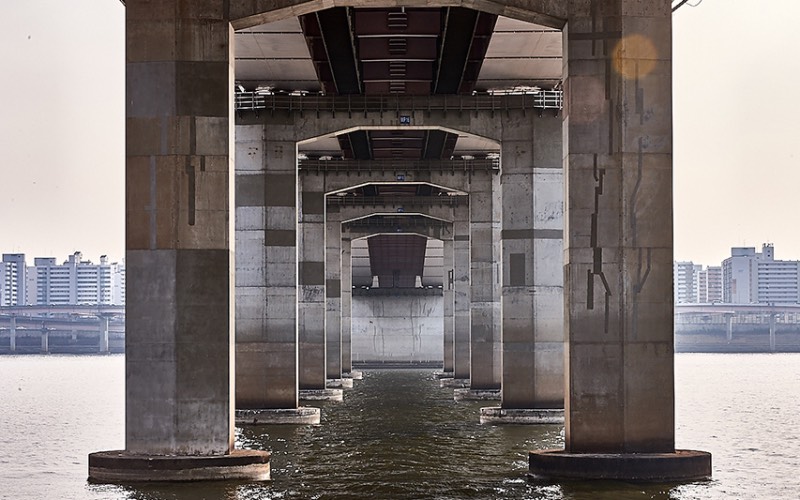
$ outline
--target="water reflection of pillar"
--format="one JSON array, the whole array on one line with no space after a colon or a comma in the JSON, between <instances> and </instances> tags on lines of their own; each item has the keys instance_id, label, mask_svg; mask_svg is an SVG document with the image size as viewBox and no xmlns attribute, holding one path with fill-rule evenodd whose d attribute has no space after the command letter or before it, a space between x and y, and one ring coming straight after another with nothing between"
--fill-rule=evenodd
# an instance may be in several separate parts
<instances>
[{"instance_id":1,"label":"water reflection of pillar","mask_svg":"<svg viewBox=\"0 0 800 500\"><path fill-rule=\"evenodd\" d=\"M110 320L109 316L105 315L99 315L100 330L100 334L99 353L109 353L109 324Z\"/></svg>"},{"instance_id":2,"label":"water reflection of pillar","mask_svg":"<svg viewBox=\"0 0 800 500\"><path fill-rule=\"evenodd\" d=\"M775 352L776 348L776 313L771 313L769 316L769 343L771 352Z\"/></svg>"},{"instance_id":3,"label":"water reflection of pillar","mask_svg":"<svg viewBox=\"0 0 800 500\"><path fill-rule=\"evenodd\" d=\"M47 328L42 323L41 336L41 353L49 353L49 332Z\"/></svg>"},{"instance_id":4,"label":"water reflection of pillar","mask_svg":"<svg viewBox=\"0 0 800 500\"><path fill-rule=\"evenodd\" d=\"M726 338L728 343L732 342L733 332L733 321L734 313L729 313L725 315L726 325Z\"/></svg>"},{"instance_id":5,"label":"water reflection of pillar","mask_svg":"<svg viewBox=\"0 0 800 500\"><path fill-rule=\"evenodd\" d=\"M12 315L10 323L10 352L16 352L16 315Z\"/></svg>"}]
</instances>

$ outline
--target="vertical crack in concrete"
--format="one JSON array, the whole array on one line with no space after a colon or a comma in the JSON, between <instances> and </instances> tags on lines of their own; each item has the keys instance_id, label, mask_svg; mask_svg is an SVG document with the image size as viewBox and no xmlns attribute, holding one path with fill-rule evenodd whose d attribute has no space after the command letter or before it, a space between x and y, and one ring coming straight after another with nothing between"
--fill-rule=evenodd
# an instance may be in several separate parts
<instances>
[{"instance_id":1,"label":"vertical crack in concrete","mask_svg":"<svg viewBox=\"0 0 800 500\"><path fill-rule=\"evenodd\" d=\"M605 289L604 304L604 312L605 316L604 325L604 333L609 333L609 300L611 293L609 284L602 268L602 248L598 245L599 203L599 198L603 194L604 184L605 169L599 169L598 166L597 154L594 155L593 175L596 183L594 193L594 211L591 215L591 227L590 242L593 252L593 261L592 268L587 271L587 309L594 310L594 286L595 276L599 277Z\"/></svg>"}]
</instances>

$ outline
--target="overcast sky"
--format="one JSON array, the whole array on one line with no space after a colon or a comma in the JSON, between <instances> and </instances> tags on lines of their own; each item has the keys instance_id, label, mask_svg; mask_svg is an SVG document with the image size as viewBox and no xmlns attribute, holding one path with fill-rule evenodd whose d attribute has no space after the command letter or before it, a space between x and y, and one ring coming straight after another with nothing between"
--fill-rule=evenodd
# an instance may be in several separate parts
<instances>
[{"instance_id":1,"label":"overcast sky","mask_svg":"<svg viewBox=\"0 0 800 500\"><path fill-rule=\"evenodd\" d=\"M685 6L674 14L675 259L715 265L728 255L731 246L757 246L769 241L775 244L777 259L800 259L800 190L800 176L795 146L800 144L800 82L800 57L795 56L800 43L796 22L800 17L800 0L704 0L697 8ZM30 256L54 256L62 259L77 249L93 260L103 253L117 260L124 255L124 9L119 0L3 0L0 8L0 252L23 252Z\"/></svg>"}]
</instances>

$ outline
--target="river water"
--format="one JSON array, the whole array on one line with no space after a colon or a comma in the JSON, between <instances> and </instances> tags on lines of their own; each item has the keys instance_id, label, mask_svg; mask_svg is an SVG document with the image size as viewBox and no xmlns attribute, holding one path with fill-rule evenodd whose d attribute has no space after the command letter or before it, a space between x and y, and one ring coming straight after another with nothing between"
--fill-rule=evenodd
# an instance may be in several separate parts
<instances>
[{"instance_id":1,"label":"river water","mask_svg":"<svg viewBox=\"0 0 800 500\"><path fill-rule=\"evenodd\" d=\"M706 450L713 454L713 480L682 485L643 485L614 482L532 483L526 480L528 449L562 447L563 439L561 426L483 426L478 423L479 403L454 403L451 389L441 389L429 370L365 371L365 378L345 393L345 402L323 404L323 423L318 426L271 426L237 429L237 447L272 449L272 482L263 484L215 483L126 487L86 483L88 452L124 448L124 356L0 356L0 499L231 499L535 499L800 499L800 354L680 354L676 356L676 446Z\"/></svg>"}]
</instances>

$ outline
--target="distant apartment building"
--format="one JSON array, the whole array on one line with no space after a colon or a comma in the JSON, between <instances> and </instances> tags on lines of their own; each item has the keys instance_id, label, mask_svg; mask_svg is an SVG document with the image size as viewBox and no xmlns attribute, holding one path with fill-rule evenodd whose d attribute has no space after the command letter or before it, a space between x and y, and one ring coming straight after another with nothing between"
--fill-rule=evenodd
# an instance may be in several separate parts
<instances>
[{"instance_id":1,"label":"distant apartment building","mask_svg":"<svg viewBox=\"0 0 800 500\"><path fill-rule=\"evenodd\" d=\"M690 261L674 262L674 291L676 304L693 303L713 303L722 301L722 268L718 266L709 266L704 269L702 265L696 264Z\"/></svg>"},{"instance_id":2,"label":"distant apartment building","mask_svg":"<svg viewBox=\"0 0 800 500\"><path fill-rule=\"evenodd\" d=\"M0 262L0 306L8 306L25 305L26 301L27 271L24 254L2 254L2 262Z\"/></svg>"},{"instance_id":3,"label":"distant apartment building","mask_svg":"<svg viewBox=\"0 0 800 500\"><path fill-rule=\"evenodd\" d=\"M674 285L675 303L698 303L698 279L697 272L703 267L690 261L674 262Z\"/></svg>"},{"instance_id":4,"label":"distant apartment building","mask_svg":"<svg viewBox=\"0 0 800 500\"><path fill-rule=\"evenodd\" d=\"M25 305L80 305L84 304L117 305L125 305L125 264L111 263L106 256L101 256L99 265L83 259L81 252L76 252L60 265L55 258L35 258L33 266L26 266L25 254L3 254L0 266L0 306Z\"/></svg>"},{"instance_id":5,"label":"distant apartment building","mask_svg":"<svg viewBox=\"0 0 800 500\"><path fill-rule=\"evenodd\" d=\"M800 303L800 261L783 261L774 259L774 247L770 244L763 244L761 252L756 252L755 247L735 247L731 249L731 256L723 261L723 301L729 303L745 304L750 303L773 304L793 304Z\"/></svg>"}]
</instances>

